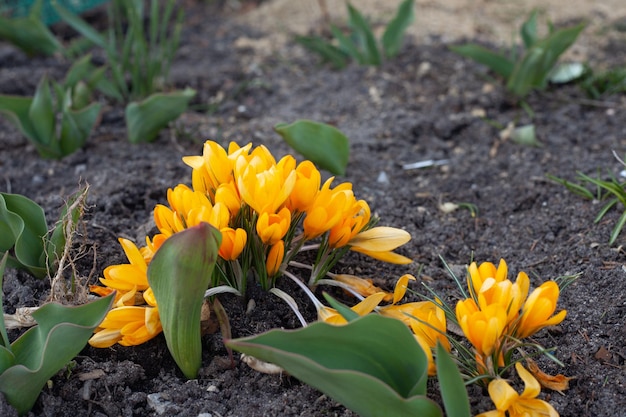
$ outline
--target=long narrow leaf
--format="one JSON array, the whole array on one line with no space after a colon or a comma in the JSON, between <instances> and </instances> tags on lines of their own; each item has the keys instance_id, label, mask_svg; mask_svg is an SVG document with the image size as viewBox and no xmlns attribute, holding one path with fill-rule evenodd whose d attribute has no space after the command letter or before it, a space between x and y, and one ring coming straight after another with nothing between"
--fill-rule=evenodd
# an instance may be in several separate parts
<instances>
[{"instance_id":1,"label":"long narrow leaf","mask_svg":"<svg viewBox=\"0 0 626 417\"><path fill-rule=\"evenodd\" d=\"M28 115L33 124L35 132L37 136L36 141L39 145L53 146L55 125L55 112L48 80L46 75L44 75L38 85L29 110Z\"/></svg>"},{"instance_id":2,"label":"long narrow leaf","mask_svg":"<svg viewBox=\"0 0 626 417\"><path fill-rule=\"evenodd\" d=\"M623 228L626 223L626 211L624 211L620 217L611 234L609 242L609 245L612 245L614 243L621 232Z\"/></svg>"},{"instance_id":3,"label":"long narrow leaf","mask_svg":"<svg viewBox=\"0 0 626 417\"><path fill-rule=\"evenodd\" d=\"M395 56L399 53L405 31L415 19L414 8L414 0L405 0L399 7L393 20L388 25L381 39L382 46L386 57L390 58Z\"/></svg>"},{"instance_id":4,"label":"long narrow leaf","mask_svg":"<svg viewBox=\"0 0 626 417\"><path fill-rule=\"evenodd\" d=\"M521 27L520 34L526 49L531 48L536 42L538 38L537 33L537 17L538 13L535 9L531 14L529 18L525 21Z\"/></svg>"},{"instance_id":5,"label":"long narrow leaf","mask_svg":"<svg viewBox=\"0 0 626 417\"><path fill-rule=\"evenodd\" d=\"M86 38L88 39L96 45L104 49L109 53L114 53L109 44L104 37L91 26L81 18L64 7L55 0L50 1L55 10L64 21Z\"/></svg>"},{"instance_id":6,"label":"long narrow leaf","mask_svg":"<svg viewBox=\"0 0 626 417\"><path fill-rule=\"evenodd\" d=\"M470 417L471 415L469 400L466 388L458 368L451 356L443 347L440 343L437 343L436 365L437 369L437 376L444 405L447 416L462 417Z\"/></svg>"},{"instance_id":7,"label":"long narrow leaf","mask_svg":"<svg viewBox=\"0 0 626 417\"><path fill-rule=\"evenodd\" d=\"M350 56L360 64L367 64L367 59L363 52L361 51L360 46L355 43L352 39L344 34L337 26L331 25L331 32L337 40L339 44L339 49L343 52Z\"/></svg>"},{"instance_id":8,"label":"long narrow leaf","mask_svg":"<svg viewBox=\"0 0 626 417\"><path fill-rule=\"evenodd\" d=\"M320 56L324 62L329 62L337 69L342 69L346 67L348 63L348 57L343 51L331 44L317 37L298 36L294 39L304 47Z\"/></svg>"},{"instance_id":9,"label":"long narrow leaf","mask_svg":"<svg viewBox=\"0 0 626 417\"><path fill-rule=\"evenodd\" d=\"M508 80L514 68L514 62L510 60L503 55L492 51L479 45L473 44L466 44L468 45L450 46L451 50L456 53L469 58L481 64L486 66L499 75Z\"/></svg>"},{"instance_id":10,"label":"long narrow leaf","mask_svg":"<svg viewBox=\"0 0 626 417\"><path fill-rule=\"evenodd\" d=\"M366 63L370 65L381 65L381 58L377 43L369 24L360 12L348 2L347 4L348 8L350 26L354 29L356 33L362 41L367 58Z\"/></svg>"}]
</instances>

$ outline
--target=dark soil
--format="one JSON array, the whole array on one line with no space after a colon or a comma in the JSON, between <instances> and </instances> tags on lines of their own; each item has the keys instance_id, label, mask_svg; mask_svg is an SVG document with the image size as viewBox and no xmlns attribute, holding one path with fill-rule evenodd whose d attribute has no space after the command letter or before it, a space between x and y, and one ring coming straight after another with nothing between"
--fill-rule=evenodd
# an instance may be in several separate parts
<instances>
[{"instance_id":1,"label":"dark soil","mask_svg":"<svg viewBox=\"0 0 626 417\"><path fill-rule=\"evenodd\" d=\"M253 50L234 47L238 37L261 38L264 34L235 24L226 11L190 1L181 47L171 73L176 88L197 88L197 111L188 111L171 129L165 130L153 144L132 145L127 142L120 106L107 105L101 122L84 148L61 161L43 160L6 118L0 118L0 191L24 194L42 205L53 221L62 203L83 181L91 184L83 245L96 252L96 265L92 265L93 251L78 262L79 271L94 284L106 266L126 261L116 238L123 235L141 245L146 234L153 232L152 208L165 201L167 187L190 182L190 170L181 162L181 156L201 154L204 140L264 144L277 156L290 151L271 127L303 118L334 124L351 139L351 157L345 181L353 182L357 197L366 199L383 224L406 229L414 238L400 251L416 261L410 266L390 266L351 253L334 271L372 277L389 290L399 275L411 273L452 299L458 295L453 281L446 273L440 256L459 271L473 259L479 262L506 260L511 274L526 270L533 286L562 275L581 273L580 278L563 292L559 305L569 313L560 326L538 334L538 342L555 349L564 369L545 361L544 370L575 377L568 391L542 393L563 416L626 416L626 275L624 249L626 233L609 247L609 236L624 207L612 211L597 225L593 221L602 204L582 199L546 178L547 173L574 180L577 170L593 176L619 176L624 167L611 155L626 153L626 97L617 95L600 102L590 102L577 86L568 85L529 95L528 103L534 112L532 121L483 67L457 56L435 38L408 41L399 57L377 68L351 66L340 73L318 65L316 58L292 43L270 58L258 59ZM256 373L236 358L233 369L219 334L205 336L203 366L198 380L186 381L171 359L162 336L138 347L85 348L70 367L51 379L29 415L38 416L354 416L349 410L291 377ZM272 295L252 287L245 301L229 295L220 298L230 317L234 337L251 335L274 327L294 328L300 326L291 311ZM70 63L58 58L29 58L7 44L0 44L0 94L32 95L42 73L61 79ZM5 309L39 305L48 295L49 284L10 269L5 276ZM504 126L513 121L520 125L534 122L541 147L527 147L500 138L496 124ZM624 48L612 43L609 49L595 49L591 62L608 66L624 62ZM296 297L309 320L316 318L314 309L294 284L280 280L277 285ZM491 402L479 388L470 389L474 414L491 409ZM404 170L401 165L428 159L448 159L449 164L431 169ZM477 216L462 208L446 214L438 206L447 202L476 204ZM256 307L246 314L247 301L254 300ZM4 404L0 414L11 415L12 409ZM410 284L418 291L421 282Z\"/></svg>"}]
</instances>

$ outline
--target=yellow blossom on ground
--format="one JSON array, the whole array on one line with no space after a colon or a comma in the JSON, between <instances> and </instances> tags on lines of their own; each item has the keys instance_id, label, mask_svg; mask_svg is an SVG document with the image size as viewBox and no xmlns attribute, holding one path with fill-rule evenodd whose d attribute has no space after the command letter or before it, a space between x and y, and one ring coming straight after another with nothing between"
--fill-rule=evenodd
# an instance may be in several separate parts
<instances>
[{"instance_id":1,"label":"yellow blossom on ground","mask_svg":"<svg viewBox=\"0 0 626 417\"><path fill-rule=\"evenodd\" d=\"M359 294L365 297L378 293L384 293L383 301L390 302L393 298L393 294L389 293L374 285L372 279L361 278L353 275L345 274L337 274L332 276L335 281L341 282L347 285Z\"/></svg>"},{"instance_id":2,"label":"yellow blossom on ground","mask_svg":"<svg viewBox=\"0 0 626 417\"><path fill-rule=\"evenodd\" d=\"M386 293L381 292L370 295L350 309L360 316L363 316L373 311L383 299ZM327 323L337 325L347 324L347 320L335 309L323 306L318 309L318 319Z\"/></svg>"},{"instance_id":3,"label":"yellow blossom on ground","mask_svg":"<svg viewBox=\"0 0 626 417\"><path fill-rule=\"evenodd\" d=\"M153 338L161 332L162 328L157 307L139 306L124 306L112 309L99 326L94 335L89 341L89 345L100 348L109 347L117 343L123 346L139 345Z\"/></svg>"},{"instance_id":4,"label":"yellow blossom on ground","mask_svg":"<svg viewBox=\"0 0 626 417\"><path fill-rule=\"evenodd\" d=\"M549 281L542 284L532 292L524 304L518 326L516 327L515 334L518 338L525 338L530 336L545 327L555 325L561 323L564 319L566 315L566 310L562 310L557 314L553 316L555 311L559 295L559 288L557 283L553 281Z\"/></svg>"},{"instance_id":5,"label":"yellow blossom on ground","mask_svg":"<svg viewBox=\"0 0 626 417\"><path fill-rule=\"evenodd\" d=\"M490 396L497 410L488 411L477 416L478 417L520 417L559 417L558 412L547 402L536 398L540 392L540 386L537 380L518 362L515 367L520 378L524 381L525 387L521 395L516 392L504 379L498 378L491 381L488 388Z\"/></svg>"}]
</instances>

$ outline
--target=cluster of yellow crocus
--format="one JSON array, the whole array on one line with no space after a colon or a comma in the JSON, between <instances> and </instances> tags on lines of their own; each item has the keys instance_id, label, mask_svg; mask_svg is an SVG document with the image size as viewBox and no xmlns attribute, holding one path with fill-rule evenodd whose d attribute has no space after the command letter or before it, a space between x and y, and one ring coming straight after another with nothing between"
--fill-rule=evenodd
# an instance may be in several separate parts
<instances>
[{"instance_id":1,"label":"cluster of yellow crocus","mask_svg":"<svg viewBox=\"0 0 626 417\"><path fill-rule=\"evenodd\" d=\"M474 262L469 266L468 285L470 297L458 302L456 306L456 318L464 334L475 349L478 371L497 376L497 368L505 365L504 359L509 351L519 345L520 340L528 337L545 327L558 324L565 318L566 311L562 310L554 316L559 295L559 286L553 281L544 282L528 296L530 282L526 273L520 271L514 283L507 278L508 270L506 262L502 259L497 268L490 262L483 263L479 266Z\"/></svg>"},{"instance_id":2,"label":"cluster of yellow crocus","mask_svg":"<svg viewBox=\"0 0 626 417\"><path fill-rule=\"evenodd\" d=\"M102 295L117 290L115 305L90 342L93 346L104 347L117 343L128 345L143 343L161 331L157 307L147 282L147 267L153 254L168 237L187 228L206 222L218 229L222 235L218 264L211 286L228 285L243 294L249 271L253 273L264 288L269 289L300 250L317 248L319 263L312 266L309 285L315 285L348 249L382 260L395 263L411 263L410 259L392 251L411 239L406 231L389 227L374 227L369 206L364 200L356 200L351 183L342 183L332 188L333 177L323 183L321 174L310 160L297 163L293 156L287 155L277 161L265 146L240 146L232 141L226 150L215 141L206 141L202 156L186 156L182 161L192 168L191 187L181 183L167 191L167 205L157 205L153 211L158 234L146 238L146 246L138 248L129 240L119 239L130 263L106 268L101 282L105 287L92 286L92 291Z\"/></svg>"}]
</instances>

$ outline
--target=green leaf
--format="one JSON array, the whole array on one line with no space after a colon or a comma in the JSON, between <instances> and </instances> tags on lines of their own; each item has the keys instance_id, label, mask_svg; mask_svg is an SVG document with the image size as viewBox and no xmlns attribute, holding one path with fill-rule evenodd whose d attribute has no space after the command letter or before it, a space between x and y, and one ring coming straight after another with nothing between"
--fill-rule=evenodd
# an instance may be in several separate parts
<instances>
[{"instance_id":1,"label":"green leaf","mask_svg":"<svg viewBox=\"0 0 626 417\"><path fill-rule=\"evenodd\" d=\"M386 57L390 58L395 56L399 53L405 31L415 19L414 10L414 0L405 0L399 7L393 20L388 25L381 39L382 46Z\"/></svg>"},{"instance_id":2,"label":"green leaf","mask_svg":"<svg viewBox=\"0 0 626 417\"><path fill-rule=\"evenodd\" d=\"M295 150L314 163L321 168L326 170L336 175L344 175L349 157L349 143L348 139L341 131L334 127L326 124L307 120L298 120L290 124L281 123L274 126L274 130Z\"/></svg>"},{"instance_id":3,"label":"green leaf","mask_svg":"<svg viewBox=\"0 0 626 417\"><path fill-rule=\"evenodd\" d=\"M505 55L494 52L479 45L473 44L465 44L467 45L454 46L450 46L451 50L456 53L469 58L481 64L486 66L499 75L508 80L514 68L515 63L504 56Z\"/></svg>"},{"instance_id":4,"label":"green leaf","mask_svg":"<svg viewBox=\"0 0 626 417\"><path fill-rule=\"evenodd\" d=\"M114 52L104 36L103 36L85 21L81 18L64 7L55 0L51 0L51 4L60 17L69 25L83 36L88 39L96 45L106 50L108 52Z\"/></svg>"},{"instance_id":5,"label":"green leaf","mask_svg":"<svg viewBox=\"0 0 626 417\"><path fill-rule=\"evenodd\" d=\"M0 38L11 43L29 55L41 54L50 56L62 48L59 42L44 23L38 18L31 16L20 18L9 18L0 16Z\"/></svg>"},{"instance_id":6,"label":"green leaf","mask_svg":"<svg viewBox=\"0 0 626 417\"><path fill-rule=\"evenodd\" d=\"M44 277L47 272L43 239L47 233L47 226L43 209L33 201L19 194L0 193L0 220L2 236L0 236L0 251L9 251L13 246L14 252L14 261L10 262L11 266L25 269L38 278Z\"/></svg>"},{"instance_id":7,"label":"green leaf","mask_svg":"<svg viewBox=\"0 0 626 417\"><path fill-rule=\"evenodd\" d=\"M38 85L29 110L28 115L33 125L36 136L35 142L40 145L52 146L54 142L55 118L54 106L48 80L46 75L44 75Z\"/></svg>"},{"instance_id":8,"label":"green leaf","mask_svg":"<svg viewBox=\"0 0 626 417\"><path fill-rule=\"evenodd\" d=\"M0 314L0 335L2 339L0 340L0 344L3 348L0 351L1 360L0 358L0 374L14 361L14 357L8 348L10 344L8 337L4 320L3 297L3 291L0 290L0 310L2 310L2 314ZM0 289L4 288L3 287L3 283L4 273L6 268L8 253L4 253L4 254L0 260ZM10 355L8 357L6 354L7 349Z\"/></svg>"},{"instance_id":9,"label":"green leaf","mask_svg":"<svg viewBox=\"0 0 626 417\"><path fill-rule=\"evenodd\" d=\"M273 330L256 336L226 341L227 346L264 361L275 363L297 378L330 396L363 417L388 416L400 417L431 416L442 416L438 405L426 397L427 358L410 331L401 321L376 315L367 315L342 326L335 326L320 322L298 330Z\"/></svg>"},{"instance_id":10,"label":"green leaf","mask_svg":"<svg viewBox=\"0 0 626 417\"><path fill-rule=\"evenodd\" d=\"M10 367L0 374L0 390L5 396L8 402L15 407L20 415L27 413L32 407L45 383L82 350L98 324L103 320L113 301L113 294L75 308L53 303L47 304L41 307L33 313L33 318L37 321L38 325L30 329L14 342L11 346L11 351L15 355L16 365Z\"/></svg>"},{"instance_id":11,"label":"green leaf","mask_svg":"<svg viewBox=\"0 0 626 417\"><path fill-rule=\"evenodd\" d=\"M342 50L318 37L298 36L294 39L305 48L319 55L324 62L328 62L337 69L342 69L346 67L348 63L348 58Z\"/></svg>"},{"instance_id":12,"label":"green leaf","mask_svg":"<svg viewBox=\"0 0 626 417\"><path fill-rule=\"evenodd\" d=\"M82 147L85 143L89 136L93 127L98 119L102 105L99 103L92 103L92 104L79 110L74 110L68 109L64 110L62 118L61 131L59 140L60 149L62 156L71 154Z\"/></svg>"},{"instance_id":13,"label":"green leaf","mask_svg":"<svg viewBox=\"0 0 626 417\"><path fill-rule=\"evenodd\" d=\"M626 211L624 211L621 215L619 219L611 233L609 243L610 246L614 244L617 238L621 232L623 228L626 223Z\"/></svg>"},{"instance_id":14,"label":"green leaf","mask_svg":"<svg viewBox=\"0 0 626 417\"><path fill-rule=\"evenodd\" d=\"M536 10L534 10L526 21L522 25L520 30L520 34L526 49L532 47L536 42L538 38L537 33L537 16L538 14Z\"/></svg>"},{"instance_id":15,"label":"green leaf","mask_svg":"<svg viewBox=\"0 0 626 417\"><path fill-rule=\"evenodd\" d=\"M522 59L516 65L507 84L507 89L519 97L525 96L528 92L534 88L544 89L547 83L547 78L560 56L574 43L578 36L585 27L584 23L573 27L555 31L545 38L537 42L530 48Z\"/></svg>"},{"instance_id":16,"label":"green leaf","mask_svg":"<svg viewBox=\"0 0 626 417\"><path fill-rule=\"evenodd\" d=\"M172 121L177 119L187 108L189 101L195 96L196 92L192 88L187 88L183 91L179 91L170 93L162 93L154 94L143 101L130 103L126 108L125 115L129 141L132 143L149 142L155 139L161 129L165 127Z\"/></svg>"},{"instance_id":17,"label":"green leaf","mask_svg":"<svg viewBox=\"0 0 626 417\"><path fill-rule=\"evenodd\" d=\"M347 4L349 16L349 24L354 29L355 33L359 40L359 42L363 47L366 54L366 64L377 66L381 64L381 58L375 38L368 22L359 11L348 2Z\"/></svg>"},{"instance_id":18,"label":"green leaf","mask_svg":"<svg viewBox=\"0 0 626 417\"><path fill-rule=\"evenodd\" d=\"M168 348L179 367L186 377L192 379L196 377L201 364L200 312L205 292L209 285L212 273L217 259L221 236L218 230L206 223L202 223L197 226L186 229L168 238L154 256L148 268L148 280L157 302L161 321Z\"/></svg>"},{"instance_id":19,"label":"green leaf","mask_svg":"<svg viewBox=\"0 0 626 417\"><path fill-rule=\"evenodd\" d=\"M25 136L31 141L36 142L37 140L37 134L29 116L29 110L32 103L33 99L29 97L14 96L8 95L0 95L0 112L6 115L9 119L21 132Z\"/></svg>"},{"instance_id":20,"label":"green leaf","mask_svg":"<svg viewBox=\"0 0 626 417\"><path fill-rule=\"evenodd\" d=\"M462 417L470 417L471 415L469 400L466 388L457 365L451 356L440 343L437 343L436 365L437 369L437 376L444 405L447 416Z\"/></svg>"},{"instance_id":21,"label":"green leaf","mask_svg":"<svg viewBox=\"0 0 626 417\"><path fill-rule=\"evenodd\" d=\"M331 32L337 40L339 44L339 50L344 53L350 56L360 64L367 64L367 57L363 53L359 45L358 45L349 37L345 35L337 26L331 25Z\"/></svg>"}]
</instances>

